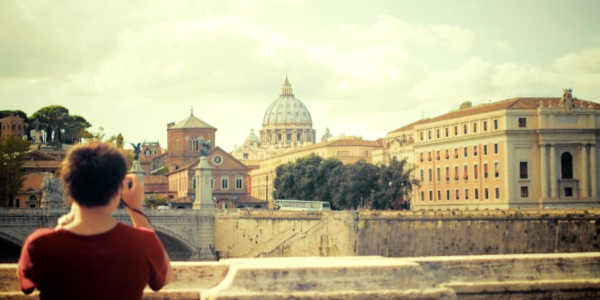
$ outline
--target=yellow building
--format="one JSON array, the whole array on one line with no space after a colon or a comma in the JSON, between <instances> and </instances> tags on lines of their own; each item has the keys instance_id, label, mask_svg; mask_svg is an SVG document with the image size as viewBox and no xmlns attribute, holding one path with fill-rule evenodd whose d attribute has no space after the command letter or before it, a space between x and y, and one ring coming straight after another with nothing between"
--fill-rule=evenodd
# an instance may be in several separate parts
<instances>
[{"instance_id":1,"label":"yellow building","mask_svg":"<svg viewBox=\"0 0 600 300\"><path fill-rule=\"evenodd\" d=\"M371 162L372 152L382 148L380 141L368 141L355 137L341 137L343 138L331 139L327 141L295 149L279 154L270 157L264 160L255 162L254 169L250 173L251 188L250 195L254 198L267 201L270 208L273 208L273 183L276 173L276 168L280 165L295 161L300 158L314 154L324 158L336 158L345 164L350 164L362 160L367 162Z\"/></svg>"},{"instance_id":2,"label":"yellow building","mask_svg":"<svg viewBox=\"0 0 600 300\"><path fill-rule=\"evenodd\" d=\"M600 135L600 104L572 98L571 90L565 90L562 98L516 98L472 107L469 103L462 104L460 109L429 119L423 119L388 133L384 140L382 153L378 155L380 162L386 162L393 157L400 159L406 158L415 169L414 175L422 184L413 191L411 202L413 209L440 208L546 208L599 206L598 189L598 139Z\"/></svg>"}]
</instances>

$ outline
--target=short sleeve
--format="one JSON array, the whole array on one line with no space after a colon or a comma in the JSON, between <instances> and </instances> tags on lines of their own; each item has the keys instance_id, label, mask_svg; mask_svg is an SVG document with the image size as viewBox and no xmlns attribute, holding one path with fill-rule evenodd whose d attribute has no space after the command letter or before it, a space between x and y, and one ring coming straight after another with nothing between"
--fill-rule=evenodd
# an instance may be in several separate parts
<instances>
[{"instance_id":1,"label":"short sleeve","mask_svg":"<svg viewBox=\"0 0 600 300\"><path fill-rule=\"evenodd\" d=\"M168 268L168 263L165 251L161 242L153 231L150 232L146 234L150 235L149 236L146 247L147 251L147 259L149 264L150 270L149 279L150 277L149 286L155 291L160 289L165 285Z\"/></svg>"},{"instance_id":2,"label":"short sleeve","mask_svg":"<svg viewBox=\"0 0 600 300\"><path fill-rule=\"evenodd\" d=\"M50 232L50 230L46 229L39 229L30 235L26 240L22 248L17 268L17 272L19 283L21 289L25 294L29 294L34 291L35 287L35 269L34 256L32 253L34 249L35 241L41 236Z\"/></svg>"}]
</instances>

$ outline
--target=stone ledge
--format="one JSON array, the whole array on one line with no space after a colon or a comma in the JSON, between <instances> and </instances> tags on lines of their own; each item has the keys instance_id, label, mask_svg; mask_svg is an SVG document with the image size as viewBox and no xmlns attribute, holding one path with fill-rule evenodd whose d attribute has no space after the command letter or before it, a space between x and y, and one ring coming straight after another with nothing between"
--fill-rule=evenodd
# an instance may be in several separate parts
<instances>
[{"instance_id":1,"label":"stone ledge","mask_svg":"<svg viewBox=\"0 0 600 300\"><path fill-rule=\"evenodd\" d=\"M282 299L449 299L523 299L548 297L566 299L589 298L600 298L600 252L588 253L529 254L400 258L366 257L333 257L230 259L217 262L173 262L174 280L159 292L145 290L144 299L208 300L259 299L277 300ZM26 297L19 291L15 274L16 264L0 264L0 299L39 299L38 293Z\"/></svg>"}]
</instances>

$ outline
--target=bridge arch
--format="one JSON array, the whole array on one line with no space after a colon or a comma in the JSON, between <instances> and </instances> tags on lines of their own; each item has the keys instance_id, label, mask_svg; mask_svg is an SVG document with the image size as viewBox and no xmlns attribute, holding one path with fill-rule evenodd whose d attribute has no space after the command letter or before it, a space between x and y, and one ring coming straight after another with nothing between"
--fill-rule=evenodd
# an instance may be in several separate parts
<instances>
[{"instance_id":1,"label":"bridge arch","mask_svg":"<svg viewBox=\"0 0 600 300\"><path fill-rule=\"evenodd\" d=\"M0 263L17 263L20 253L24 240L16 235L3 230L4 231L0 231Z\"/></svg>"},{"instance_id":2,"label":"bridge arch","mask_svg":"<svg viewBox=\"0 0 600 300\"><path fill-rule=\"evenodd\" d=\"M188 241L175 232L168 228L160 225L153 225L156 233L166 249L169 256L172 260L188 260L195 255L197 251L195 246L189 241Z\"/></svg>"}]
</instances>

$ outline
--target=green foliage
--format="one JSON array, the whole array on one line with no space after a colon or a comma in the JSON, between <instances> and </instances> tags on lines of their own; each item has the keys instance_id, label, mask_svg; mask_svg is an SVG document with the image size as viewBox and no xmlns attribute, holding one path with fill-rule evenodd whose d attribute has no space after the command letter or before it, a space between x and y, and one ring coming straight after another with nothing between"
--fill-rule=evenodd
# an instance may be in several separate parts
<instances>
[{"instance_id":1,"label":"green foliage","mask_svg":"<svg viewBox=\"0 0 600 300\"><path fill-rule=\"evenodd\" d=\"M25 153L29 150L30 143L18 137L11 135L0 142L0 206L5 207L11 207L17 194L22 187L24 179L23 165Z\"/></svg>"},{"instance_id":2,"label":"green foliage","mask_svg":"<svg viewBox=\"0 0 600 300\"><path fill-rule=\"evenodd\" d=\"M355 209L360 208L383 209L409 209L407 199L409 194L416 182L410 178L412 170L406 168L406 161L399 161L394 160L387 166L377 166L361 161L348 165L343 165L339 160L331 158L324 160L316 155L313 155L299 159L295 162L281 165L276 169L276 177L274 181L274 199L291 199L325 201L330 202L333 209Z\"/></svg>"},{"instance_id":3,"label":"green foliage","mask_svg":"<svg viewBox=\"0 0 600 300\"><path fill-rule=\"evenodd\" d=\"M84 118L76 115L69 115L68 109L59 105L51 105L42 108L33 114L30 119L39 121L41 128L39 129L44 129L50 136L53 131L55 132L55 137L54 144L59 146L63 143L73 143L83 137L87 137L86 129L92 125Z\"/></svg>"},{"instance_id":4,"label":"green foliage","mask_svg":"<svg viewBox=\"0 0 600 300\"><path fill-rule=\"evenodd\" d=\"M157 194L151 194L153 195L146 196L144 199L144 206L152 209L162 205L167 205L169 201L168 202L168 197Z\"/></svg>"}]
</instances>

